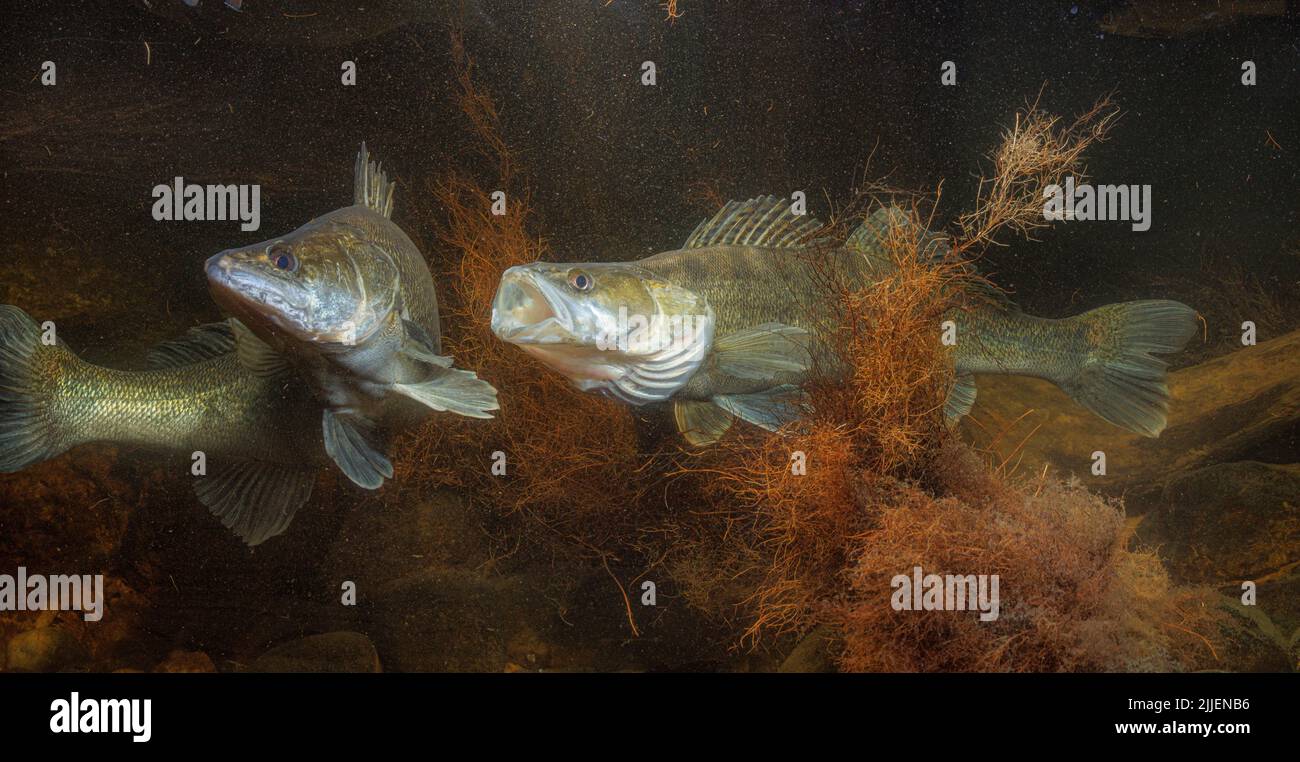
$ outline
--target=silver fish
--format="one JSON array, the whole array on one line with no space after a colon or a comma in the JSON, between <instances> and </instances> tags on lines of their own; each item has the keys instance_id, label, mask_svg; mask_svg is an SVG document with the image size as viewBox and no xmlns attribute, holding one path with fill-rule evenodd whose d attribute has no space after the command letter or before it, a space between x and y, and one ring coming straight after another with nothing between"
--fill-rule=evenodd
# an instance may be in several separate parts
<instances>
[{"instance_id":1,"label":"silver fish","mask_svg":"<svg viewBox=\"0 0 1300 762\"><path fill-rule=\"evenodd\" d=\"M205 266L212 295L218 304L250 331L238 334L239 354L249 368L262 373L279 373L287 363L313 391L324 408L321 425L326 452L352 481L367 489L376 489L392 476L392 465L383 451L383 435L421 420L428 411L452 412L466 417L489 418L498 407L495 389L472 372L451 367L453 359L441 354L438 306L433 280L422 255L406 234L390 220L394 185L370 158L364 144L356 159L354 204L323 215L288 234L251 246L229 249L210 258Z\"/></svg>"}]
</instances>

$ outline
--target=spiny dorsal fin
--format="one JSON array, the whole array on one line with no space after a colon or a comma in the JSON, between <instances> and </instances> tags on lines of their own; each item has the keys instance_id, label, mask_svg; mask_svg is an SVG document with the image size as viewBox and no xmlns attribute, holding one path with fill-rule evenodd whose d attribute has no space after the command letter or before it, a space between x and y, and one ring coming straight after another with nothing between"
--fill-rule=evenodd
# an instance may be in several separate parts
<instances>
[{"instance_id":1,"label":"spiny dorsal fin","mask_svg":"<svg viewBox=\"0 0 1300 762\"><path fill-rule=\"evenodd\" d=\"M370 160L369 153L363 141L354 166L354 204L366 207L386 217L391 217L392 202L395 183L389 181L381 166Z\"/></svg>"},{"instance_id":2,"label":"spiny dorsal fin","mask_svg":"<svg viewBox=\"0 0 1300 762\"><path fill-rule=\"evenodd\" d=\"M744 245L757 247L788 248L800 246L819 229L823 227L820 222L806 215L795 215L789 201L772 196L765 196L742 201L731 201L710 219L700 223L682 247L688 249L719 245Z\"/></svg>"},{"instance_id":3,"label":"spiny dorsal fin","mask_svg":"<svg viewBox=\"0 0 1300 762\"><path fill-rule=\"evenodd\" d=\"M150 369L160 369L185 366L224 355L235 351L235 341L230 324L225 321L193 327L180 337L160 343L148 355L147 362Z\"/></svg>"}]
</instances>

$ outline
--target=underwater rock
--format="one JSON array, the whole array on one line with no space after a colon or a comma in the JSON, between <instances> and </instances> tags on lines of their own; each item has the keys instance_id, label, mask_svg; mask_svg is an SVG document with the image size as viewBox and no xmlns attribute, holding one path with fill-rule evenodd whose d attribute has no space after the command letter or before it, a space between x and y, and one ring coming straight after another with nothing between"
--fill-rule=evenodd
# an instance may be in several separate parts
<instances>
[{"instance_id":1,"label":"underwater rock","mask_svg":"<svg viewBox=\"0 0 1300 762\"><path fill-rule=\"evenodd\" d=\"M158 673L215 673L217 670L211 658L205 653L198 651L186 651L177 649L173 651L160 663L154 667L153 672Z\"/></svg>"},{"instance_id":2,"label":"underwater rock","mask_svg":"<svg viewBox=\"0 0 1300 762\"><path fill-rule=\"evenodd\" d=\"M778 671L782 673L828 673L836 671L831 652L836 636L832 629L823 625L815 628L802 638L780 665Z\"/></svg>"},{"instance_id":3,"label":"underwater rock","mask_svg":"<svg viewBox=\"0 0 1300 762\"><path fill-rule=\"evenodd\" d=\"M1167 429L1155 440L1122 430L1087 412L1049 382L1036 379L1004 376L978 376L978 398L972 415L962 422L963 437L978 447L991 449L995 461L1018 462L1021 469L1037 473L1048 463L1066 473L1079 474L1089 488L1109 494L1127 493L1129 512L1145 512L1147 500L1158 498L1165 482L1174 475L1217 463L1257 459L1288 462L1300 460L1292 434L1300 423L1300 330L1169 374L1170 404ZM1106 453L1106 476L1091 476L1094 451Z\"/></svg>"},{"instance_id":4,"label":"underwater rock","mask_svg":"<svg viewBox=\"0 0 1300 762\"><path fill-rule=\"evenodd\" d=\"M11 671L46 672L66 670L83 665L88 660L88 654L80 642L64 628L57 626L44 626L17 634L9 642L7 648L7 669Z\"/></svg>"},{"instance_id":5,"label":"underwater rock","mask_svg":"<svg viewBox=\"0 0 1300 762\"><path fill-rule=\"evenodd\" d=\"M1233 587L1225 601L1225 608L1234 614L1232 629L1225 632L1227 644L1220 654L1222 664L1227 669L1246 672L1277 672L1300 671L1300 574L1293 568L1286 572L1259 581L1254 605L1244 605L1239 600L1240 591Z\"/></svg>"},{"instance_id":6,"label":"underwater rock","mask_svg":"<svg viewBox=\"0 0 1300 762\"><path fill-rule=\"evenodd\" d=\"M249 671L279 673L378 673L382 671L379 655L374 645L368 637L358 632L341 631L314 635L278 645L260 656L252 663Z\"/></svg>"},{"instance_id":7,"label":"underwater rock","mask_svg":"<svg viewBox=\"0 0 1300 762\"><path fill-rule=\"evenodd\" d=\"M429 571L398 580L383 588L378 594L368 632L375 642L384 665L391 671L501 672L505 669L509 658L507 647L516 635L538 619L526 592L526 582L521 578L485 578L464 571Z\"/></svg>"},{"instance_id":8,"label":"underwater rock","mask_svg":"<svg viewBox=\"0 0 1300 762\"><path fill-rule=\"evenodd\" d=\"M1171 479L1164 489L1158 509L1148 514L1136 533L1140 542L1158 548L1167 568L1179 579L1191 582L1218 582L1254 580L1300 561L1300 465L1276 465L1249 461L1211 465Z\"/></svg>"}]
</instances>

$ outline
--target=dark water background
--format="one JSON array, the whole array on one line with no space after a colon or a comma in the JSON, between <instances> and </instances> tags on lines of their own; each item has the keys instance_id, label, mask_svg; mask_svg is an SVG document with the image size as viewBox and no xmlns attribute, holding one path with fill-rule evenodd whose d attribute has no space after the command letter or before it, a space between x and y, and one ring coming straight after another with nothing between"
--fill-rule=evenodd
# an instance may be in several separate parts
<instances>
[{"instance_id":1,"label":"dark water background","mask_svg":"<svg viewBox=\"0 0 1300 762\"><path fill-rule=\"evenodd\" d=\"M1262 290L1280 300L1300 282L1300 29L1294 21L1255 18L1180 39L1139 39L1103 34L1097 22L1112 4L1078 2L680 2L681 18L669 23L657 2L475 0L467 3L373 2L365 12L345 3L247 3L241 14L208 0L188 16L179 0L152 0L153 14L130 2L23 2L6 8L0 70L3 81L0 300L59 322L62 337L88 359L126 366L139 361L152 341L217 317L199 265L216 251L265 239L351 201L353 156L363 139L399 182L393 219L424 244L435 240L435 231L409 226L408 204L451 165L473 165L472 142L456 104L448 39L452 27L461 28L480 83L497 99L506 139L528 171L540 233L561 261L635 258L678 246L706 212L690 189L709 182L730 198L807 191L813 214L826 212L825 197L846 200L872 152L870 174L919 191L943 184L947 219L970 206L983 159L1018 109L1042 91L1041 107L1069 118L1111 91L1124 113L1109 140L1090 151L1087 164L1096 182L1153 185L1152 230L1134 233L1126 222L1061 225L991 253L985 267L1030 313L1060 317L1098 304L1145 296L1193 299L1216 273L1205 261L1233 264L1257 276ZM244 549L218 526L198 529L219 573L192 563L186 583L209 589L264 591L268 610L300 611L312 594L311 545L337 529L338 516L313 523L301 514L290 531L289 550L241 566ZM177 175L193 183L262 183L261 230L241 233L237 222L155 222L150 190ZM162 640L206 639L216 652L236 650L210 612L157 632ZM42 88L37 76L45 59L58 64L58 86ZM1240 64L1247 59L1258 65L1258 86L1242 86ZM357 62L358 85L340 86L340 63ZM958 86L940 86L940 63L956 62ZM639 84L642 61L656 62L658 86ZM174 501L197 514L196 504L177 487ZM196 539L177 541L180 567Z\"/></svg>"}]
</instances>

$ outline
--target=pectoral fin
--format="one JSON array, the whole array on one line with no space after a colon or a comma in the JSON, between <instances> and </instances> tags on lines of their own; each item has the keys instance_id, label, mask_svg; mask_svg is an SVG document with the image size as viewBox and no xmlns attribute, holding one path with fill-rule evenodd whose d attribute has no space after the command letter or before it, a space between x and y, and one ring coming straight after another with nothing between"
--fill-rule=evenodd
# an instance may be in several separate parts
<instances>
[{"instance_id":1,"label":"pectoral fin","mask_svg":"<svg viewBox=\"0 0 1300 762\"><path fill-rule=\"evenodd\" d=\"M969 373L960 373L955 376L953 386L949 391L945 401L944 410L945 418L949 425L954 425L963 417L969 413L975 401L977 391L973 375Z\"/></svg>"},{"instance_id":2,"label":"pectoral fin","mask_svg":"<svg viewBox=\"0 0 1300 762\"><path fill-rule=\"evenodd\" d=\"M251 547L281 533L287 528L296 512L308 499L314 485L314 472L265 462L241 460L222 464L214 464L214 472L198 479L194 487L197 497L217 518Z\"/></svg>"},{"instance_id":3,"label":"pectoral fin","mask_svg":"<svg viewBox=\"0 0 1300 762\"><path fill-rule=\"evenodd\" d=\"M808 348L810 333L805 329L779 323L766 323L718 338L713 345L715 367L718 371L733 377L745 379L768 380L779 374L805 372L811 367L811 359Z\"/></svg>"},{"instance_id":4,"label":"pectoral fin","mask_svg":"<svg viewBox=\"0 0 1300 762\"><path fill-rule=\"evenodd\" d=\"M497 391L493 386L477 377L473 372L448 368L435 374L434 378L415 384L394 384L393 390L441 412L446 411L473 418L493 418L489 411L498 410Z\"/></svg>"},{"instance_id":5,"label":"pectoral fin","mask_svg":"<svg viewBox=\"0 0 1300 762\"><path fill-rule=\"evenodd\" d=\"M322 423L325 450L348 478L361 487L367 489L377 489L394 474L390 460L375 446L368 424L360 419L327 409L322 413Z\"/></svg>"},{"instance_id":6,"label":"pectoral fin","mask_svg":"<svg viewBox=\"0 0 1300 762\"><path fill-rule=\"evenodd\" d=\"M709 445L719 440L732 425L733 415L709 401L679 400L673 404L674 417L679 431L690 445L698 447Z\"/></svg>"},{"instance_id":7,"label":"pectoral fin","mask_svg":"<svg viewBox=\"0 0 1300 762\"><path fill-rule=\"evenodd\" d=\"M406 336L401 349L402 353L415 360L427 363L440 368L450 368L453 361L451 357L438 355L437 344L422 327L412 321L403 319L402 323Z\"/></svg>"},{"instance_id":8,"label":"pectoral fin","mask_svg":"<svg viewBox=\"0 0 1300 762\"><path fill-rule=\"evenodd\" d=\"M240 321L232 318L229 322L234 338L237 357L241 365L258 376L274 376L288 370L289 366L286 358L260 339Z\"/></svg>"},{"instance_id":9,"label":"pectoral fin","mask_svg":"<svg viewBox=\"0 0 1300 762\"><path fill-rule=\"evenodd\" d=\"M712 398L713 402L728 413L769 431L774 431L800 418L806 403L806 394L797 386L786 384L759 393L740 395L717 395Z\"/></svg>"}]
</instances>

